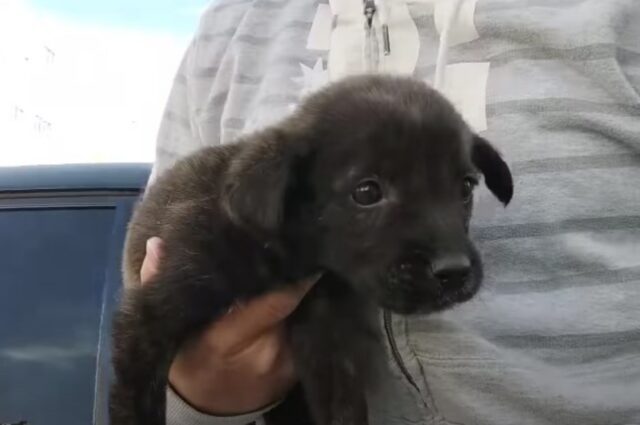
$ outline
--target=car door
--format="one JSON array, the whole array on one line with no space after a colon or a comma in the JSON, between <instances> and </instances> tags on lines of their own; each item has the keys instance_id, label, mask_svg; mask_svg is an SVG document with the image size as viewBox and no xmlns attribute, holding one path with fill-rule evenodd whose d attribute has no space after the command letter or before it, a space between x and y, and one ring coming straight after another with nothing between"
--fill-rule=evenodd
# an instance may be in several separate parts
<instances>
[{"instance_id":1,"label":"car door","mask_svg":"<svg viewBox=\"0 0 640 425\"><path fill-rule=\"evenodd\" d=\"M128 220L135 203L147 180L150 169L150 164L91 164L0 168L0 424L25 422L31 425L107 425L106 400L110 372L109 359L110 317L119 291L121 250Z\"/></svg>"}]
</instances>

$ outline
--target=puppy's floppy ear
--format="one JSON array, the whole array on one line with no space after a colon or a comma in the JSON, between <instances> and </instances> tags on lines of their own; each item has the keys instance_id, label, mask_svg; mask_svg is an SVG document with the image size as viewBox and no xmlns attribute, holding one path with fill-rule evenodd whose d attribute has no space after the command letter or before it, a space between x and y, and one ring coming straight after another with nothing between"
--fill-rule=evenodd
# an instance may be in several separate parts
<instances>
[{"instance_id":1,"label":"puppy's floppy ear","mask_svg":"<svg viewBox=\"0 0 640 425\"><path fill-rule=\"evenodd\" d=\"M511 172L508 166L493 146L485 139L479 136L474 135L472 150L472 160L475 166L483 173L485 182L490 191L506 206L512 198L513 194L513 182Z\"/></svg>"},{"instance_id":2,"label":"puppy's floppy ear","mask_svg":"<svg viewBox=\"0 0 640 425\"><path fill-rule=\"evenodd\" d=\"M288 136L283 132L274 129L263 133L256 137L250 137L240 154L231 163L224 187L223 200L223 205L232 221L239 225L261 233L270 233L276 230L281 223L285 205L285 198L287 190L293 179L295 159L302 154L300 144L287 140Z\"/></svg>"}]
</instances>

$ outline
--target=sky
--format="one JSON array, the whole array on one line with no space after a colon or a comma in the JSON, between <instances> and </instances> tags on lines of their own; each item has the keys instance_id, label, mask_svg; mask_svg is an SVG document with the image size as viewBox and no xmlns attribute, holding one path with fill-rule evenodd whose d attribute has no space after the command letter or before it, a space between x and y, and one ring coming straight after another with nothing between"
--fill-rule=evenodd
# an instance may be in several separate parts
<instances>
[{"instance_id":1,"label":"sky","mask_svg":"<svg viewBox=\"0 0 640 425\"><path fill-rule=\"evenodd\" d=\"M121 162L153 162L156 133L176 70L198 22L200 13L209 2L200 0L45 0L0 0L0 166L67 163ZM55 53L52 61L48 56L49 49Z\"/></svg>"},{"instance_id":2,"label":"sky","mask_svg":"<svg viewBox=\"0 0 640 425\"><path fill-rule=\"evenodd\" d=\"M188 35L193 31L198 16L203 8L208 4L208 0L33 0L32 5L37 8L63 18L85 23L103 25L115 28L124 28L167 32L178 35Z\"/></svg>"}]
</instances>

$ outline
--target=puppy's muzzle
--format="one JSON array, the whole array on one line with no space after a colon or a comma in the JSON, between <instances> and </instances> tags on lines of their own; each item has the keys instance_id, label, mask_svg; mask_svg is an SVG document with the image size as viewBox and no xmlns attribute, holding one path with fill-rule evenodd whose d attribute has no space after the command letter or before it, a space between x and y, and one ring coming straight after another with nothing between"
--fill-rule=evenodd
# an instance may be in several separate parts
<instances>
[{"instance_id":1,"label":"puppy's muzzle","mask_svg":"<svg viewBox=\"0 0 640 425\"><path fill-rule=\"evenodd\" d=\"M463 288L469 279L471 271L471 261L468 255L460 252L454 252L450 253L445 253L438 255L431 259L430 264L431 272L445 290L459 290Z\"/></svg>"},{"instance_id":2,"label":"puppy's muzzle","mask_svg":"<svg viewBox=\"0 0 640 425\"><path fill-rule=\"evenodd\" d=\"M383 304L388 308L399 313L425 312L442 310L454 304L465 301L472 297L476 292L480 283L482 273L478 265L478 260L473 258L474 252L463 248L457 249L442 249L437 252L430 250L411 249L403 255L396 264L392 266L387 276L387 290Z\"/></svg>"},{"instance_id":3,"label":"puppy's muzzle","mask_svg":"<svg viewBox=\"0 0 640 425\"><path fill-rule=\"evenodd\" d=\"M415 279L428 280L431 286L436 285L438 290L433 292L440 293L462 289L469 279L471 272L471 261L468 255L462 252L452 251L429 255L423 251L415 250L404 256L400 263L399 269L405 277L411 277ZM421 285L414 281L411 285Z\"/></svg>"}]
</instances>

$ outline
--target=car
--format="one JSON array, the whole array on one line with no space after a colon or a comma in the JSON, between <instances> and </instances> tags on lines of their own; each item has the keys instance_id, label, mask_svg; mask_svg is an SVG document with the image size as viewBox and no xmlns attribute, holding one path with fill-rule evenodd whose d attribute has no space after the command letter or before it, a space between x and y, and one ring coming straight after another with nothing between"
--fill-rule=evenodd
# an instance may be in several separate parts
<instances>
[{"instance_id":1,"label":"car","mask_svg":"<svg viewBox=\"0 0 640 425\"><path fill-rule=\"evenodd\" d=\"M110 323L121 285L120 263L123 243L130 214L149 177L151 163L101 164L0 167L0 424L23 425L107 425L107 398L110 376Z\"/></svg>"}]
</instances>

